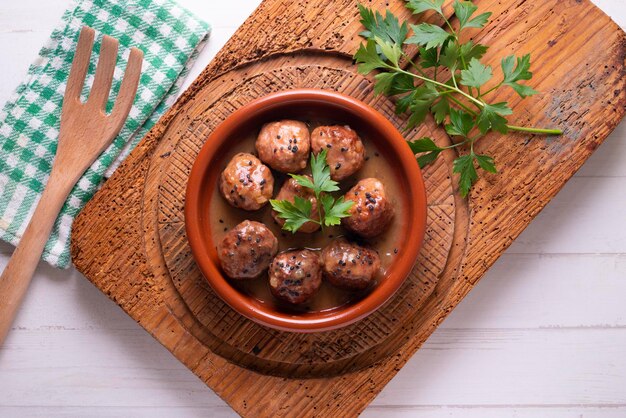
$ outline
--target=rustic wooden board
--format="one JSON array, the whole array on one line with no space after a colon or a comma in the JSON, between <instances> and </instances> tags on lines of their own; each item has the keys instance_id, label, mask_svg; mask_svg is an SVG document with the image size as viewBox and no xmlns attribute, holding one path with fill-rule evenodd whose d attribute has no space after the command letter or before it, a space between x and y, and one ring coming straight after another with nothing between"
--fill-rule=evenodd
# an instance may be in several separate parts
<instances>
[{"instance_id":1,"label":"rustic wooden board","mask_svg":"<svg viewBox=\"0 0 626 418\"><path fill-rule=\"evenodd\" d=\"M492 46L486 58L496 67L501 56L511 53L533 52L534 87L546 94L522 102L506 93L495 99L511 100L519 124L557 125L567 133L558 139L535 138L527 135L487 138L480 143L479 150L494 154L502 174L484 178L466 202L451 191L457 186L449 172L451 154L426 171L429 195L429 239L421 256L430 279L416 270L409 283L410 288L382 310L379 317L400 320L401 324L376 327L377 321L364 321L352 331L366 334L356 350L347 341L350 333L337 333L291 340L280 333L253 326L225 309L211 311L211 293L201 281L189 256L181 229L181 188L190 163L210 128L239 105L270 90L312 85L348 91L371 102L391 117L387 100L371 98L371 84L357 75L337 76L354 70L348 59L359 41L356 5L353 1L305 1L267 0L257 9L180 100L173 107L83 211L74 226L72 251L76 266L242 415L259 416L309 415L342 416L359 413L467 293L488 268L611 131L623 116L626 99L624 88L625 35L608 18L586 0L532 2L520 0L478 1L479 7L493 11L493 23L475 37ZM433 133L439 143L448 141L444 134L426 125L410 135ZM233 333L228 334L213 325L221 313ZM386 6L407 16L400 0ZM295 353L283 349L294 343L309 347ZM369 2L383 10L385 1Z\"/></svg>"}]
</instances>

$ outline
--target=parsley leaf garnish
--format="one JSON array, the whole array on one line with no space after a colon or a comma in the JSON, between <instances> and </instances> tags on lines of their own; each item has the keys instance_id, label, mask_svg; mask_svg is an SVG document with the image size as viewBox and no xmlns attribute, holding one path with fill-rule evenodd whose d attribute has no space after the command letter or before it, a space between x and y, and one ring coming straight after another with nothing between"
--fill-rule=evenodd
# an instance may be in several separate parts
<instances>
[{"instance_id":1,"label":"parsley leaf garnish","mask_svg":"<svg viewBox=\"0 0 626 418\"><path fill-rule=\"evenodd\" d=\"M418 25L410 25L413 31L413 35L406 40L404 44L415 44L423 46L427 49L438 47L442 46L452 35L439 26L427 23L422 23Z\"/></svg>"},{"instance_id":2,"label":"parsley leaf garnish","mask_svg":"<svg viewBox=\"0 0 626 418\"><path fill-rule=\"evenodd\" d=\"M469 64L468 69L461 71L461 78L460 82L464 85L470 87L474 87L479 88L489 81L492 77L492 70L490 66L483 65L480 61L475 58L472 58Z\"/></svg>"},{"instance_id":3,"label":"parsley leaf garnish","mask_svg":"<svg viewBox=\"0 0 626 418\"><path fill-rule=\"evenodd\" d=\"M306 176L294 174L289 174L298 184L313 191L318 203L318 219L314 219L312 215L312 204L310 200L295 195L293 203L287 200L270 200L271 206L285 222L282 228L293 233L297 232L305 223L310 222L316 223L323 227L328 226L339 225L341 218L349 216L349 210L355 202L350 200L345 201L343 197L336 199L328 193L334 192L339 190L338 182L331 179L330 168L327 163L327 150L323 150L317 155L312 153L310 162L311 166L312 179Z\"/></svg>"},{"instance_id":4,"label":"parsley leaf garnish","mask_svg":"<svg viewBox=\"0 0 626 418\"><path fill-rule=\"evenodd\" d=\"M277 212L279 217L285 220L285 222L282 228L285 230L292 232L296 232L301 227L311 219L311 214L312 206L311 202L307 199L302 198L296 195L293 203L287 200L270 200L270 203L273 209Z\"/></svg>"}]
</instances>

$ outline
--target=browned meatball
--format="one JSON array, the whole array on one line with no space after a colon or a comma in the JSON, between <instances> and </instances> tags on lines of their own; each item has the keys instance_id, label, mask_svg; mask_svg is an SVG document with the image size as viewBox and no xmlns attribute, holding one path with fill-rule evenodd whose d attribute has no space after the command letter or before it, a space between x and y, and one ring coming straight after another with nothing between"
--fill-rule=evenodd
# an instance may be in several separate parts
<instances>
[{"instance_id":1,"label":"browned meatball","mask_svg":"<svg viewBox=\"0 0 626 418\"><path fill-rule=\"evenodd\" d=\"M393 207L388 198L383 185L377 178L367 178L361 180L345 194L345 200L351 200L356 203L349 210L350 216L342 219L342 223L347 229L364 237L369 238L376 236L383 232L393 217L394 213Z\"/></svg>"},{"instance_id":2,"label":"browned meatball","mask_svg":"<svg viewBox=\"0 0 626 418\"><path fill-rule=\"evenodd\" d=\"M365 149L361 140L355 131L348 126L320 126L314 129L311 135L311 149L316 154L327 148L327 161L330 167L331 177L334 180L339 181L348 177L356 172L363 166L365 159Z\"/></svg>"},{"instance_id":3,"label":"browned meatball","mask_svg":"<svg viewBox=\"0 0 626 418\"><path fill-rule=\"evenodd\" d=\"M272 294L277 298L293 304L303 303L312 297L320 287L322 274L320 258L316 251L306 250L295 250L283 252L277 255L271 263L269 271L269 283Z\"/></svg>"},{"instance_id":4,"label":"browned meatball","mask_svg":"<svg viewBox=\"0 0 626 418\"><path fill-rule=\"evenodd\" d=\"M219 182L220 191L224 197L232 206L251 211L259 209L267 203L272 196L274 184L274 179L270 169L252 154L244 153L238 153L231 160L221 174Z\"/></svg>"},{"instance_id":5,"label":"browned meatball","mask_svg":"<svg viewBox=\"0 0 626 418\"><path fill-rule=\"evenodd\" d=\"M277 239L269 229L264 225L258 222L246 220L239 224L226 234L217 247L218 255L222 268L227 275L234 279L248 279L257 277L269 266L272 259L276 254L278 250L278 243Z\"/></svg>"},{"instance_id":6,"label":"browned meatball","mask_svg":"<svg viewBox=\"0 0 626 418\"><path fill-rule=\"evenodd\" d=\"M348 241L344 238L339 238L334 240L322 250L322 257L324 277L332 284L337 287L352 290L364 289L372 285L375 281L375 276L380 267L380 258L376 251Z\"/></svg>"},{"instance_id":7,"label":"browned meatball","mask_svg":"<svg viewBox=\"0 0 626 418\"><path fill-rule=\"evenodd\" d=\"M317 204L317 200L312 190L304 187L297 183L296 179L290 178L284 183L276 197L277 200L287 200L294 203L295 199L295 195L311 201L312 206L311 217L316 220L319 220L319 214ZM317 231L320 227L320 225L314 222L307 222L299 228L297 232L310 233ZM278 217L278 213L276 211L272 211L272 216L279 225L284 225L285 221L284 219Z\"/></svg>"},{"instance_id":8,"label":"browned meatball","mask_svg":"<svg viewBox=\"0 0 626 418\"><path fill-rule=\"evenodd\" d=\"M295 173L302 170L306 167L310 149L310 137L308 128L305 123L293 120L283 120L265 124L262 128L256 140L256 148L260 159L274 169L282 172L291 173Z\"/></svg>"}]
</instances>

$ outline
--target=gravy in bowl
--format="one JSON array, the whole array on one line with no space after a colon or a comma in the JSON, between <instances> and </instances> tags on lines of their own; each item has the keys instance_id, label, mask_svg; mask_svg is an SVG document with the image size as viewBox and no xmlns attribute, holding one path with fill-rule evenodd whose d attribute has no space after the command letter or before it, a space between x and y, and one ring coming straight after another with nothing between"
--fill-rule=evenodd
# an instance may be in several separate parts
<instances>
[{"instance_id":1,"label":"gravy in bowl","mask_svg":"<svg viewBox=\"0 0 626 418\"><path fill-rule=\"evenodd\" d=\"M268 203L261 208L253 211L236 208L229 204L220 193L219 187L213 187L209 210L209 223L211 236L213 243L219 243L232 228L246 220L261 222L270 230L278 240L278 252L294 249L309 249L319 252L336 238L345 237L374 249L378 252L380 259L380 267L375 276L375 283L364 290L347 290L338 288L323 280L318 292L303 304L292 304L281 301L271 294L267 270L257 278L242 280L229 280L237 289L262 304L283 312L323 312L352 303L361 299L384 280L387 272L401 250L401 244L406 232L404 206L401 198L403 191L393 168L383 152L368 137L367 132L357 131L365 148L365 160L362 167L355 173L339 181L340 190L331 194L337 197L343 195L361 179L376 178L383 184L395 214L385 231L375 237L366 239L356 236L341 225L324 228L312 233L297 232L293 233L282 229L272 216L272 208ZM255 144L259 130L248 132L229 148L220 156L221 170L225 168L229 161L238 153L246 153L257 155ZM312 132L319 125L341 125L345 123L340 120L302 120ZM274 186L272 196L276 196L282 185L290 177L286 174L273 170ZM310 174L310 164L306 168L301 174Z\"/></svg>"}]
</instances>

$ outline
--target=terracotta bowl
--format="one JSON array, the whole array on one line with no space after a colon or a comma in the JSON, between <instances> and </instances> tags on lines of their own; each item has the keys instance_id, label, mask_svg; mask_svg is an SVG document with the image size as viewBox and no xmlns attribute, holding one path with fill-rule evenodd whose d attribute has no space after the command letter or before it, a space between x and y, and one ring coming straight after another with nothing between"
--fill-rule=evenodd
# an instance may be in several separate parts
<instances>
[{"instance_id":1,"label":"terracotta bowl","mask_svg":"<svg viewBox=\"0 0 626 418\"><path fill-rule=\"evenodd\" d=\"M186 193L185 215L186 231L193 255L200 269L215 292L236 311L257 323L285 331L302 332L314 332L340 328L363 318L383 305L400 287L410 273L418 255L423 239L426 221L426 197L422 176L415 158L399 132L387 119L371 107L360 101L338 93L323 90L302 89L278 92L258 99L238 109L214 130L200 151L191 171ZM389 269L385 278L368 294L358 301L329 310L303 313L283 312L239 291L221 271L217 255L216 246L212 239L209 216L210 204L224 160L224 155L235 142L246 137L246 133L257 132L264 123L285 118L331 119L348 124L358 132L367 132L367 139L375 142L382 155L395 167L397 180L405 194L395 197L397 204L405 205L405 219L401 220L406 226L397 258Z\"/></svg>"}]
</instances>

